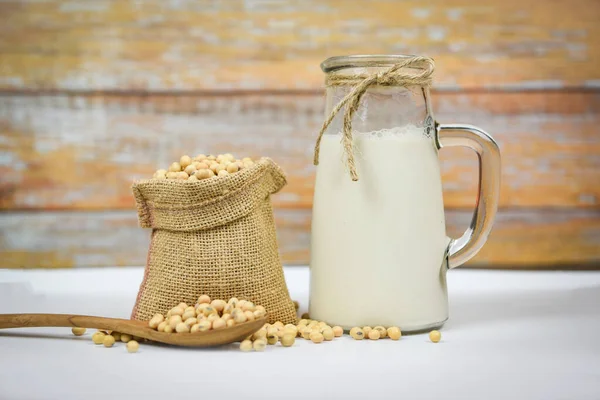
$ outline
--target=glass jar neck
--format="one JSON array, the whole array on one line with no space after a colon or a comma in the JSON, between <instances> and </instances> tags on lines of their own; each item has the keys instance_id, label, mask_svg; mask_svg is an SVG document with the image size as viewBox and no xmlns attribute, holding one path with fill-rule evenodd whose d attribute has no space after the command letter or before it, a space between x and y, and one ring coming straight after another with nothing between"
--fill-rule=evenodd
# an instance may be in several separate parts
<instances>
[{"instance_id":1,"label":"glass jar neck","mask_svg":"<svg viewBox=\"0 0 600 400\"><path fill-rule=\"evenodd\" d=\"M391 86L373 86L368 88L362 97L352 119L352 130L358 132L369 132L395 128L410 125L420 128L430 129L434 119L430 103L429 89L418 86L405 87ZM354 86L333 86L326 89L326 98L325 117L326 119L341 100L352 90ZM343 125L345 106L332 120L327 133L337 133L341 132Z\"/></svg>"},{"instance_id":2,"label":"glass jar neck","mask_svg":"<svg viewBox=\"0 0 600 400\"><path fill-rule=\"evenodd\" d=\"M324 73L330 73L345 70L347 74L351 69L360 68L358 69L373 68L387 69L398 63L416 57L413 55L350 55L348 56L341 56L331 57L323 61L320 66Z\"/></svg>"},{"instance_id":3,"label":"glass jar neck","mask_svg":"<svg viewBox=\"0 0 600 400\"><path fill-rule=\"evenodd\" d=\"M326 133L336 133L350 129L356 132L371 132L406 127L420 129L429 137L434 137L433 119L429 98L429 88L434 67L433 60L427 57L398 55L360 55L356 56L333 57L326 60L320 66L326 74L327 95L326 106L326 119L335 114ZM351 125L344 125L348 104L353 108L348 114L352 118Z\"/></svg>"}]
</instances>

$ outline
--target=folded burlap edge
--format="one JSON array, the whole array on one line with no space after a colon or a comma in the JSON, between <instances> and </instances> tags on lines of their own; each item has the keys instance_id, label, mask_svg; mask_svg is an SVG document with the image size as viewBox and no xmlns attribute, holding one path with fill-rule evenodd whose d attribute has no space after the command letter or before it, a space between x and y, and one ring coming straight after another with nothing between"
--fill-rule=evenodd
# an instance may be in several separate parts
<instances>
[{"instance_id":1,"label":"folded burlap edge","mask_svg":"<svg viewBox=\"0 0 600 400\"><path fill-rule=\"evenodd\" d=\"M268 197L282 189L287 182L284 172L271 158L263 157L251 167L230 175L193 182L177 180L158 180L154 179L137 181L132 186L138 214L139 225L143 228L164 229L176 231L190 231L208 229L231 222L248 214Z\"/></svg>"}]
</instances>

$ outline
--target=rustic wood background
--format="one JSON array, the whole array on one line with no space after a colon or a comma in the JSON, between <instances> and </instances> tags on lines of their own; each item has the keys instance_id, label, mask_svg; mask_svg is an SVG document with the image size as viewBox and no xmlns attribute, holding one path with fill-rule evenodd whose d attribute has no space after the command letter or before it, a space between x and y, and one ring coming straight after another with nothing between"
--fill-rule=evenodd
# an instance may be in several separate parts
<instances>
[{"instance_id":1,"label":"rustic wood background","mask_svg":"<svg viewBox=\"0 0 600 400\"><path fill-rule=\"evenodd\" d=\"M150 232L138 228L130 188L132 180L150 176L157 167L164 167L184 153L227 152L247 156L270 155L289 173L289 186L273 198L283 259L288 265L308 262L313 174L312 147L323 116L323 77L318 64L328 56L360 53L425 54L437 59L433 109L439 122L468 122L488 130L499 142L503 157L503 179L499 218L487 245L468 266L542 268L598 268L600 262L600 3L596 0L491 0L483 3L466 0L428 1L353 1L331 0L276 1L52 0L0 0L0 268L143 265ZM467 149L448 149L441 152L449 232L457 236L468 225L475 197L476 159Z\"/></svg>"}]
</instances>

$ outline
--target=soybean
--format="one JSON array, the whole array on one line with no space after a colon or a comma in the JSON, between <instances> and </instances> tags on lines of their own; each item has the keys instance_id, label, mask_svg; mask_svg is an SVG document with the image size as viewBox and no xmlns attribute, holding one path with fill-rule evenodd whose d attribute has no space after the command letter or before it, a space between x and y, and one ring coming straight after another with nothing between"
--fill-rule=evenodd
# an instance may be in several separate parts
<instances>
[{"instance_id":1,"label":"soybean","mask_svg":"<svg viewBox=\"0 0 600 400\"><path fill-rule=\"evenodd\" d=\"M207 320L203 320L198 323L199 327L198 328L199 331L205 331L210 330L212 326L212 322Z\"/></svg>"},{"instance_id":2,"label":"soybean","mask_svg":"<svg viewBox=\"0 0 600 400\"><path fill-rule=\"evenodd\" d=\"M266 337L268 345L274 345L278 342L279 338L276 334L270 334L268 333Z\"/></svg>"},{"instance_id":3,"label":"soybean","mask_svg":"<svg viewBox=\"0 0 600 400\"><path fill-rule=\"evenodd\" d=\"M166 321L164 321L160 323L157 328L157 331L162 332L164 332L165 328L168 324L168 322ZM126 342L123 338L124 335L122 335L121 338L122 341ZM131 340L131 336L127 335L125 336L129 337L129 340Z\"/></svg>"},{"instance_id":4,"label":"soybean","mask_svg":"<svg viewBox=\"0 0 600 400\"><path fill-rule=\"evenodd\" d=\"M171 309L171 316L178 315L180 316L184 314L185 308L183 308L178 306ZM159 316L161 314L158 314L154 316L155 318Z\"/></svg>"},{"instance_id":5,"label":"soybean","mask_svg":"<svg viewBox=\"0 0 600 400\"><path fill-rule=\"evenodd\" d=\"M179 323L183 322L181 316L179 315L172 315L169 320L168 325L174 330Z\"/></svg>"},{"instance_id":6,"label":"soybean","mask_svg":"<svg viewBox=\"0 0 600 400\"><path fill-rule=\"evenodd\" d=\"M378 340L381 336L380 332L378 329L374 329L370 331L368 335L368 338L372 340Z\"/></svg>"},{"instance_id":7,"label":"soybean","mask_svg":"<svg viewBox=\"0 0 600 400\"><path fill-rule=\"evenodd\" d=\"M267 335L267 330L266 328L262 328L256 332L252 335L252 339L255 340L263 338L266 339Z\"/></svg>"},{"instance_id":8,"label":"soybean","mask_svg":"<svg viewBox=\"0 0 600 400\"><path fill-rule=\"evenodd\" d=\"M432 330L429 334L429 337L432 343L438 343L441 339L441 334L440 332L436 330Z\"/></svg>"},{"instance_id":9,"label":"soybean","mask_svg":"<svg viewBox=\"0 0 600 400\"><path fill-rule=\"evenodd\" d=\"M186 168L188 166L192 163L192 159L189 156L185 155L180 158L180 163L179 163L182 168Z\"/></svg>"},{"instance_id":10,"label":"soybean","mask_svg":"<svg viewBox=\"0 0 600 400\"><path fill-rule=\"evenodd\" d=\"M343 334L343 328L339 326L335 326L332 328L335 337L341 337Z\"/></svg>"},{"instance_id":11,"label":"soybean","mask_svg":"<svg viewBox=\"0 0 600 400\"><path fill-rule=\"evenodd\" d=\"M92 336L92 340L95 344L100 345L98 344L103 344L105 336L106 336L103 332L97 331L99 332L95 332Z\"/></svg>"},{"instance_id":12,"label":"soybean","mask_svg":"<svg viewBox=\"0 0 600 400\"><path fill-rule=\"evenodd\" d=\"M252 350L253 348L253 344L251 340L245 340L240 343L240 350L244 352L248 352Z\"/></svg>"},{"instance_id":13,"label":"soybean","mask_svg":"<svg viewBox=\"0 0 600 400\"><path fill-rule=\"evenodd\" d=\"M326 328L322 333L323 336L326 341L332 341L335 336L333 330L330 328Z\"/></svg>"},{"instance_id":14,"label":"soybean","mask_svg":"<svg viewBox=\"0 0 600 400\"><path fill-rule=\"evenodd\" d=\"M350 330L350 336L356 340L363 340L365 335L364 336L364 331L359 327L355 327Z\"/></svg>"},{"instance_id":15,"label":"soybean","mask_svg":"<svg viewBox=\"0 0 600 400\"><path fill-rule=\"evenodd\" d=\"M372 330L373 328L369 326L365 326L362 328L364 335L365 336L363 337L368 338L369 334Z\"/></svg>"},{"instance_id":16,"label":"soybean","mask_svg":"<svg viewBox=\"0 0 600 400\"><path fill-rule=\"evenodd\" d=\"M179 172L181 171L181 167L180 163L176 162L173 162L170 166L168 170L170 172Z\"/></svg>"},{"instance_id":17,"label":"soybean","mask_svg":"<svg viewBox=\"0 0 600 400\"><path fill-rule=\"evenodd\" d=\"M225 328L226 326L226 321L225 321L221 318L219 318L212 322L212 329L216 330Z\"/></svg>"},{"instance_id":18,"label":"soybean","mask_svg":"<svg viewBox=\"0 0 600 400\"><path fill-rule=\"evenodd\" d=\"M249 321L253 321L255 320L255 316L253 311L247 310L248 311L244 311L244 315L246 316L246 320Z\"/></svg>"},{"instance_id":19,"label":"soybean","mask_svg":"<svg viewBox=\"0 0 600 400\"><path fill-rule=\"evenodd\" d=\"M287 334L285 334L281 339L281 343L283 347L290 347L294 345L295 341L295 335Z\"/></svg>"},{"instance_id":20,"label":"soybean","mask_svg":"<svg viewBox=\"0 0 600 400\"><path fill-rule=\"evenodd\" d=\"M185 321L190 318L194 318L196 317L196 313L194 309L185 311L182 316L182 320Z\"/></svg>"},{"instance_id":21,"label":"soybean","mask_svg":"<svg viewBox=\"0 0 600 400\"><path fill-rule=\"evenodd\" d=\"M317 343L322 343L324 340L324 335L318 332L312 332L310 335L310 340L314 343L319 344Z\"/></svg>"},{"instance_id":22,"label":"soybean","mask_svg":"<svg viewBox=\"0 0 600 400\"><path fill-rule=\"evenodd\" d=\"M267 342L263 339L259 339L255 341L254 340L253 347L255 351L264 351L267 345Z\"/></svg>"},{"instance_id":23,"label":"soybean","mask_svg":"<svg viewBox=\"0 0 600 400\"><path fill-rule=\"evenodd\" d=\"M302 337L307 340L310 339L310 336L312 332L310 329L306 328L302 333Z\"/></svg>"},{"instance_id":24,"label":"soybean","mask_svg":"<svg viewBox=\"0 0 600 400\"><path fill-rule=\"evenodd\" d=\"M401 331L398 327L389 327L387 330L387 334L390 339L395 340L399 340L401 337L402 336Z\"/></svg>"},{"instance_id":25,"label":"soybean","mask_svg":"<svg viewBox=\"0 0 600 400\"><path fill-rule=\"evenodd\" d=\"M103 339L103 343L105 347L111 347L113 346L115 342L115 338L111 335L105 335Z\"/></svg>"},{"instance_id":26,"label":"soybean","mask_svg":"<svg viewBox=\"0 0 600 400\"><path fill-rule=\"evenodd\" d=\"M222 313L227 303L224 300L218 299L211 301L211 306L220 313L221 311Z\"/></svg>"},{"instance_id":27,"label":"soybean","mask_svg":"<svg viewBox=\"0 0 600 400\"><path fill-rule=\"evenodd\" d=\"M149 322L149 327L153 329L156 329L160 323L164 321L164 316L161 314L156 314Z\"/></svg>"},{"instance_id":28,"label":"soybean","mask_svg":"<svg viewBox=\"0 0 600 400\"><path fill-rule=\"evenodd\" d=\"M81 336L85 334L86 332L86 328L77 327L73 327L72 330L73 335L77 336Z\"/></svg>"},{"instance_id":29,"label":"soybean","mask_svg":"<svg viewBox=\"0 0 600 400\"><path fill-rule=\"evenodd\" d=\"M131 353L135 353L137 352L139 348L139 344L138 342L134 340L131 340L127 342L126 347L128 352Z\"/></svg>"},{"instance_id":30,"label":"soybean","mask_svg":"<svg viewBox=\"0 0 600 400\"><path fill-rule=\"evenodd\" d=\"M382 326L376 326L374 329L379 331L380 332L380 336L381 338L385 338L387 335L387 329Z\"/></svg>"}]
</instances>

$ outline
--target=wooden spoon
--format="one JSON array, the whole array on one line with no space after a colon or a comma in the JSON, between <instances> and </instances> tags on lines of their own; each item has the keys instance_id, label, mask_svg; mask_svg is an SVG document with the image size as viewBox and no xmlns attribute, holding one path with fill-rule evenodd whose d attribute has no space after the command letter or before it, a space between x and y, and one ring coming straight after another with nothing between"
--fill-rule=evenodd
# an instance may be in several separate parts
<instances>
[{"instance_id":1,"label":"wooden spoon","mask_svg":"<svg viewBox=\"0 0 600 400\"><path fill-rule=\"evenodd\" d=\"M203 347L216 346L240 341L260 329L266 322L266 318L260 318L256 320L239 324L223 329L192 333L169 333L159 332L149 327L147 321L140 321L80 315L58 314L0 314L0 329L31 327L72 327L93 328L114 331L144 338L157 342L180 346L188 346Z\"/></svg>"}]
</instances>

